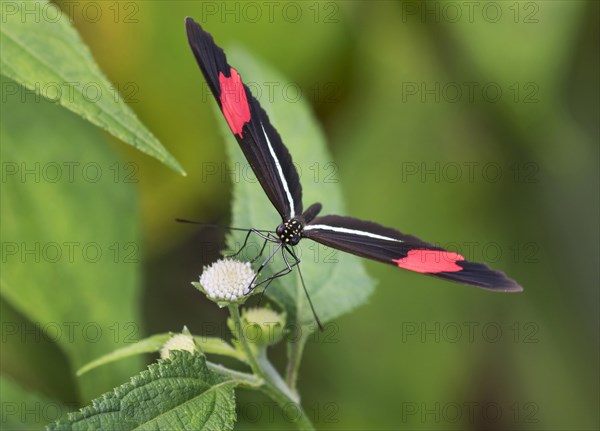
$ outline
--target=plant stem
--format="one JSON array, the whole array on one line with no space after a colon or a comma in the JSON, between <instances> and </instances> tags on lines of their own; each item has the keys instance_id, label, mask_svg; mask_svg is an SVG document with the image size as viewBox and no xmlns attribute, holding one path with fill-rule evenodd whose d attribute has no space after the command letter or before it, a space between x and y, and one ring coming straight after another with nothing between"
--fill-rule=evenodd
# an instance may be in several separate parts
<instances>
[{"instance_id":1,"label":"plant stem","mask_svg":"<svg viewBox=\"0 0 600 431\"><path fill-rule=\"evenodd\" d=\"M301 338L295 341L290 342L288 349L288 361L286 369L286 375L285 380L288 387L293 391L297 391L297 385L298 373L300 364L300 360L302 356L305 344L305 340L302 339L303 335Z\"/></svg>"},{"instance_id":2,"label":"plant stem","mask_svg":"<svg viewBox=\"0 0 600 431\"><path fill-rule=\"evenodd\" d=\"M298 395L288 387L266 356L266 348L262 348L257 351L253 348L245 337L240 315L237 304L230 304L228 307L237 334L235 334L247 358L248 363L256 376L264 381L263 385L258 388L279 404L280 408L285 408L293 403L300 415L295 423L297 429L301 430L314 431L315 429L312 423L300 405Z\"/></svg>"},{"instance_id":3,"label":"plant stem","mask_svg":"<svg viewBox=\"0 0 600 431\"><path fill-rule=\"evenodd\" d=\"M230 369L219 364L216 364L206 360L207 367L216 373L224 376L229 378L230 380L234 380L240 383L240 385L250 388L260 388L264 383L263 379L253 374L250 374Z\"/></svg>"},{"instance_id":4,"label":"plant stem","mask_svg":"<svg viewBox=\"0 0 600 431\"><path fill-rule=\"evenodd\" d=\"M260 350L257 355L257 361L265 373L269 378L270 382L280 390L288 399L292 400L295 404L300 404L299 395L295 392L288 386L274 367L267 358L266 353L266 349Z\"/></svg>"}]
</instances>

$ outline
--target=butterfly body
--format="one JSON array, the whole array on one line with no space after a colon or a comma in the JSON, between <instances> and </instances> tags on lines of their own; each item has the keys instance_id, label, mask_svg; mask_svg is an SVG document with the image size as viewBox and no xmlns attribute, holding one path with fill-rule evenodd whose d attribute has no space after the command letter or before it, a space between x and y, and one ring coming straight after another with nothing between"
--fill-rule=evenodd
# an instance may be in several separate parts
<instances>
[{"instance_id":1,"label":"butterfly body","mask_svg":"<svg viewBox=\"0 0 600 431\"><path fill-rule=\"evenodd\" d=\"M289 220L283 222L277 227L275 232L282 243L294 246L297 245L304 236L304 229L307 224L314 220L320 211L322 207L321 203L316 203L311 206L299 216L297 216Z\"/></svg>"},{"instance_id":2,"label":"butterfly body","mask_svg":"<svg viewBox=\"0 0 600 431\"><path fill-rule=\"evenodd\" d=\"M298 244L302 237L304 226L298 218L294 218L294 219L284 222L277 227L276 233L282 243L287 244L294 246Z\"/></svg>"}]
</instances>

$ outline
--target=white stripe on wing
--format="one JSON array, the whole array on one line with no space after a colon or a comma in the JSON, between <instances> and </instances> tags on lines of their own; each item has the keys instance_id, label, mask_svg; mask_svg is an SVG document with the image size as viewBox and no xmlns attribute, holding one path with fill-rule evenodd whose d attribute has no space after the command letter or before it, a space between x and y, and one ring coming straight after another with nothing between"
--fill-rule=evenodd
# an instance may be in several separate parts
<instances>
[{"instance_id":1,"label":"white stripe on wing","mask_svg":"<svg viewBox=\"0 0 600 431\"><path fill-rule=\"evenodd\" d=\"M289 203L290 209L290 218L295 218L295 211L294 202L281 166L273 148L271 144L267 134L261 121L262 130L266 139L269 151L273 159L282 184L284 188L285 193Z\"/></svg>"},{"instance_id":2,"label":"white stripe on wing","mask_svg":"<svg viewBox=\"0 0 600 431\"><path fill-rule=\"evenodd\" d=\"M314 225L308 225L304 227L304 231L318 229L322 230L326 230L335 232L352 234L378 239L393 241L398 242L404 242L401 240L397 239L376 234L370 232L362 231L341 227L336 227L327 225L319 224Z\"/></svg>"}]
</instances>

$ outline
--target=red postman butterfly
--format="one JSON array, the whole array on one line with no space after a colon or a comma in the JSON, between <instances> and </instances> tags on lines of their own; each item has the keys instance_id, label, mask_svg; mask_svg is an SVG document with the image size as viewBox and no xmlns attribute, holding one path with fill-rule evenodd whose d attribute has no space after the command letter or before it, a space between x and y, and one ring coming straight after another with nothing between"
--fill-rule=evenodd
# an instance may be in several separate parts
<instances>
[{"instance_id":1,"label":"red postman butterfly","mask_svg":"<svg viewBox=\"0 0 600 431\"><path fill-rule=\"evenodd\" d=\"M315 203L303 211L302 190L298 175L289 153L276 129L272 126L266 113L241 79L237 71L229 65L223 50L216 45L211 35L192 19L188 17L186 23L188 41L202 73L224 116L263 189L283 220L274 232L252 230L267 241L276 242L278 246L261 267L259 271L280 248L288 268L274 275L271 279L288 273L299 262L293 249L304 237L336 249L412 271L460 283L495 291L510 292L523 291L522 287L503 273L492 269L483 264L468 261L458 253L448 251L411 236L373 222L335 215L318 216L322 207L320 203ZM286 252L295 260L291 265L287 259Z\"/></svg>"}]
</instances>

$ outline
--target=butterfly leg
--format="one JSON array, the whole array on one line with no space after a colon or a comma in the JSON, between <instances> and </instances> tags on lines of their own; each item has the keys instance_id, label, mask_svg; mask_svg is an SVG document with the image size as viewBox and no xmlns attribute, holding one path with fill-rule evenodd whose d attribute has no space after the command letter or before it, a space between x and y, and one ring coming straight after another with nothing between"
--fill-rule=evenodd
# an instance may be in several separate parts
<instances>
[{"instance_id":1,"label":"butterfly leg","mask_svg":"<svg viewBox=\"0 0 600 431\"><path fill-rule=\"evenodd\" d=\"M299 265L298 267L298 272L301 282L304 291L312 311L314 317L318 327L321 332L324 328L317 314L311 299L308 293L301 270ZM285 250L289 252L292 257L299 263L299 260L295 254L292 249L288 248L288 246L285 246Z\"/></svg>"},{"instance_id":2,"label":"butterfly leg","mask_svg":"<svg viewBox=\"0 0 600 431\"><path fill-rule=\"evenodd\" d=\"M237 252L233 254L225 256L227 258L233 258L239 255L243 250L246 246L250 236L252 233L252 229L249 229L245 237L243 244Z\"/></svg>"},{"instance_id":3,"label":"butterfly leg","mask_svg":"<svg viewBox=\"0 0 600 431\"><path fill-rule=\"evenodd\" d=\"M268 263L270 261L283 245L283 244L280 243L270 255L264 260L256 271L255 276L254 276L249 284L249 292L252 292L256 286L252 287L252 286L255 282L259 276L261 272Z\"/></svg>"},{"instance_id":4,"label":"butterfly leg","mask_svg":"<svg viewBox=\"0 0 600 431\"><path fill-rule=\"evenodd\" d=\"M262 256L268 242L275 243L279 243L278 237L272 236L270 232L266 235L262 234L261 232L255 231L255 233L259 236L264 239L264 242L259 252L250 262L252 264Z\"/></svg>"},{"instance_id":5,"label":"butterfly leg","mask_svg":"<svg viewBox=\"0 0 600 431\"><path fill-rule=\"evenodd\" d=\"M236 253L225 256L228 258L233 258L239 255L244 249L246 247L251 234L253 233L265 240L264 244L263 244L261 249L257 256L249 262L254 263L263 253L266 246L267 242L276 242L272 237L271 239L270 234L266 235L254 229L249 229L246 235L243 243L239 250Z\"/></svg>"},{"instance_id":6,"label":"butterfly leg","mask_svg":"<svg viewBox=\"0 0 600 431\"><path fill-rule=\"evenodd\" d=\"M263 244L259 252L250 262L252 264L262 256L264 252L266 246L269 241L269 239L265 239Z\"/></svg>"},{"instance_id":7,"label":"butterfly leg","mask_svg":"<svg viewBox=\"0 0 600 431\"><path fill-rule=\"evenodd\" d=\"M282 253L286 267L264 280L256 284L254 288L258 287L266 283L268 284L264 289L265 291L268 286L274 279L282 277L288 274L292 271L293 267L297 266L301 261L294 256L294 262L290 263L285 253Z\"/></svg>"},{"instance_id":8,"label":"butterfly leg","mask_svg":"<svg viewBox=\"0 0 600 431\"><path fill-rule=\"evenodd\" d=\"M291 254L294 259L294 262L290 264L286 255L287 247L282 250L282 254L286 267L276 273L270 277L264 280L257 284L254 288L256 288L264 284L265 284L259 299L258 304L259 306L262 301L263 297L267 289L273 280L284 276L290 273L295 266L299 265L300 261L295 255Z\"/></svg>"}]
</instances>

